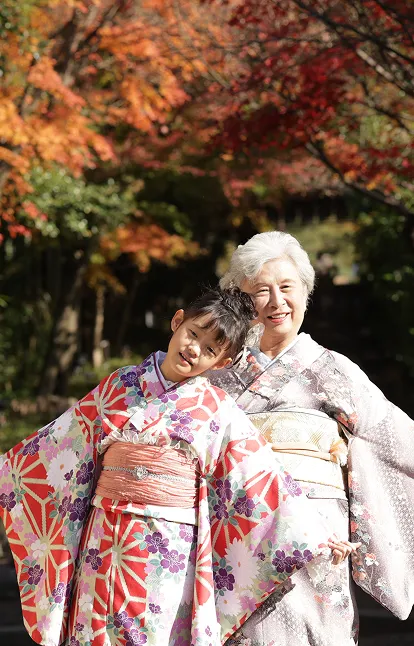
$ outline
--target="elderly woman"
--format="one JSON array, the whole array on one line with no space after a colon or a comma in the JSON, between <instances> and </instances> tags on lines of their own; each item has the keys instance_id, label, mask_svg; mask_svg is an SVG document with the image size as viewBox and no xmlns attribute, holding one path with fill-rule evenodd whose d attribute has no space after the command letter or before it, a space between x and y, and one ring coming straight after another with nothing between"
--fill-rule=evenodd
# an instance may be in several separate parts
<instances>
[{"instance_id":1,"label":"elderly woman","mask_svg":"<svg viewBox=\"0 0 414 646\"><path fill-rule=\"evenodd\" d=\"M303 489L340 538L350 535L363 545L351 555L353 581L401 619L409 615L414 599L414 424L406 414L389 402L358 366L342 355L324 348L300 331L308 299L314 287L314 272L307 255L295 238L280 231L257 234L234 252L228 272L221 281L221 286L236 285L253 295L260 324L252 329L260 331L236 368L216 373L210 378L232 395L269 442L295 480L291 486ZM227 642L227 646L238 644L246 646L350 646L358 640L358 621L349 565L346 560L314 588L305 570L296 574L282 592L274 595L248 619L240 632Z\"/></svg>"}]
</instances>

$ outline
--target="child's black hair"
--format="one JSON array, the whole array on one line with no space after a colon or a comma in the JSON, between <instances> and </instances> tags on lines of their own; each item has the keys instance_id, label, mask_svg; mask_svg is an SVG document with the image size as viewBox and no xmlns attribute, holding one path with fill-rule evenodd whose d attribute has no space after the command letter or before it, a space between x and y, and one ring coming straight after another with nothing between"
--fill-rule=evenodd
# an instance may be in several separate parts
<instances>
[{"instance_id":1,"label":"child's black hair","mask_svg":"<svg viewBox=\"0 0 414 646\"><path fill-rule=\"evenodd\" d=\"M235 360L240 353L245 343L246 337L251 325L251 322L257 315L251 296L236 287L224 289L218 288L208 288L185 309L185 320L191 318L196 319L209 315L210 319L202 328L215 330L215 337L218 344L224 346L228 357Z\"/></svg>"}]
</instances>

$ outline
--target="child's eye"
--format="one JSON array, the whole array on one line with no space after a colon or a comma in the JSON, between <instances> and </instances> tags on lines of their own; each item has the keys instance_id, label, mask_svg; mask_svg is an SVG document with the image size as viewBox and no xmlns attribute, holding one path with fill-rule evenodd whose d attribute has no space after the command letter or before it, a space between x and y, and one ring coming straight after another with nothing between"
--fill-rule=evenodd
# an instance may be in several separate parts
<instances>
[{"instance_id":1,"label":"child's eye","mask_svg":"<svg viewBox=\"0 0 414 646\"><path fill-rule=\"evenodd\" d=\"M189 331L192 337L193 336L195 338L197 338L197 335L193 330L189 329Z\"/></svg>"},{"instance_id":2,"label":"child's eye","mask_svg":"<svg viewBox=\"0 0 414 646\"><path fill-rule=\"evenodd\" d=\"M212 356L216 356L216 352L215 351L212 347L208 346L207 349L208 353L212 355Z\"/></svg>"}]
</instances>

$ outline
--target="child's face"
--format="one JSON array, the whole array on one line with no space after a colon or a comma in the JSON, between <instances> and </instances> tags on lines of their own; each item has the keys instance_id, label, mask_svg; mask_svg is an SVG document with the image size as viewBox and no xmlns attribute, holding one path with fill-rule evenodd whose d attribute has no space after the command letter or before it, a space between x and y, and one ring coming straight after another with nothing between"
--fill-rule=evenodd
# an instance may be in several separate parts
<instances>
[{"instance_id":1,"label":"child's face","mask_svg":"<svg viewBox=\"0 0 414 646\"><path fill-rule=\"evenodd\" d=\"M174 333L170 341L167 354L161 368L165 378L172 381L179 381L196 376L210 369L219 369L231 363L231 359L226 356L226 349L217 343L214 329L202 329L208 321L210 316L184 320L184 310L178 310L171 321L171 327Z\"/></svg>"}]
</instances>

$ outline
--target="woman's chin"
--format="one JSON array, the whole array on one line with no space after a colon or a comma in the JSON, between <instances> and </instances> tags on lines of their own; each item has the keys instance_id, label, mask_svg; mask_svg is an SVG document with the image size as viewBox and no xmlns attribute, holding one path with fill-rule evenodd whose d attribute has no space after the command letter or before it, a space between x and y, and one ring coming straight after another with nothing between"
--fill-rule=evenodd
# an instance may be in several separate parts
<instances>
[{"instance_id":1,"label":"woman's chin","mask_svg":"<svg viewBox=\"0 0 414 646\"><path fill-rule=\"evenodd\" d=\"M265 331L269 331L273 334L284 336L290 334L292 330L292 322L290 316L289 316L281 320L279 319L271 319L267 318L264 322L265 326Z\"/></svg>"}]
</instances>

